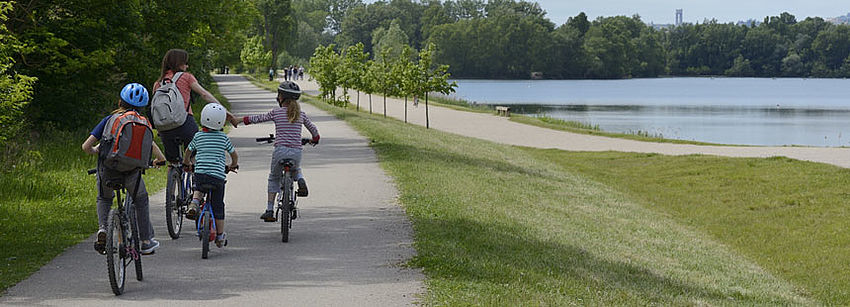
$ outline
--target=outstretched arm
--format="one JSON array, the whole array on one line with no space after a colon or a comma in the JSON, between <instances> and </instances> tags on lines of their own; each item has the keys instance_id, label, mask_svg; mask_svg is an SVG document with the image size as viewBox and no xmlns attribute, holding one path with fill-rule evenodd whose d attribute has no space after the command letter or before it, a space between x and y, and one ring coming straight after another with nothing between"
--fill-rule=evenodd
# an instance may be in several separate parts
<instances>
[{"instance_id":1,"label":"outstretched arm","mask_svg":"<svg viewBox=\"0 0 850 307\"><path fill-rule=\"evenodd\" d=\"M191 85L191 89L195 92L199 94L203 99L209 103L220 103L211 93L204 88L197 82L193 82ZM239 120L234 117L228 110L227 112L227 121L229 121L233 127L237 127Z\"/></svg>"}]
</instances>

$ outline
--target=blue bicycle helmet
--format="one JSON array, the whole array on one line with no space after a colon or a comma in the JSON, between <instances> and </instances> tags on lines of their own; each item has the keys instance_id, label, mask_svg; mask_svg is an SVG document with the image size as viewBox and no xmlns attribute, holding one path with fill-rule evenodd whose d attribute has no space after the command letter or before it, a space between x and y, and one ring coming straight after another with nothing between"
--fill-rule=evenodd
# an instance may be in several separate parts
<instances>
[{"instance_id":1,"label":"blue bicycle helmet","mask_svg":"<svg viewBox=\"0 0 850 307\"><path fill-rule=\"evenodd\" d=\"M143 107L147 106L149 99L149 94L146 88L142 85L138 83L130 83L125 85L121 91L120 96L123 101L131 105L138 107Z\"/></svg>"}]
</instances>

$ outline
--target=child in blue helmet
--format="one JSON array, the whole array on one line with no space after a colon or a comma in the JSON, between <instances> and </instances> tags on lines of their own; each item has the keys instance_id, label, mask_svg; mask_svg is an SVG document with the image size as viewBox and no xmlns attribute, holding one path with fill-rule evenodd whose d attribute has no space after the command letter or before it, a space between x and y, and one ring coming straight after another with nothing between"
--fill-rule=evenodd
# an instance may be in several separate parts
<instances>
[{"instance_id":1,"label":"child in blue helmet","mask_svg":"<svg viewBox=\"0 0 850 307\"><path fill-rule=\"evenodd\" d=\"M105 251L107 220L114 196L113 190L105 186L106 179L113 180L122 180L127 190L127 197L133 197L133 202L140 234L142 254L152 254L159 244L153 237L153 228L150 223L148 195L139 169L127 172L120 172L102 166L101 161L98 161L98 174L97 184L98 188L97 205L97 210L99 229L96 235L97 239L94 245L96 251L103 254ZM147 90L143 85L136 83L129 83L121 91L117 109L103 119L91 132L88 138L82 145L83 151L89 154L97 154L101 151L99 142L103 136L106 124L114 116L119 116L128 112L136 112L141 118L141 109L148 105L149 95ZM165 162L165 157L154 141L151 148L155 158L154 163Z\"/></svg>"}]
</instances>

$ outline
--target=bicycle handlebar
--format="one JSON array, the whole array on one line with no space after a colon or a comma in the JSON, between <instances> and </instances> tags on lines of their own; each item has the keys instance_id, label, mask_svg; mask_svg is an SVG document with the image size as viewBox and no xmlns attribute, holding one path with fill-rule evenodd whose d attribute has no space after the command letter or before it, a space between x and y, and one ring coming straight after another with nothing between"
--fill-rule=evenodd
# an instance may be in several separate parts
<instances>
[{"instance_id":1,"label":"bicycle handlebar","mask_svg":"<svg viewBox=\"0 0 850 307\"><path fill-rule=\"evenodd\" d=\"M275 138L274 134L269 134L269 137L257 138L256 139L257 142L264 143L270 143L274 142ZM314 146L318 143L313 143L311 139L307 138L302 138L301 141L301 145L311 144Z\"/></svg>"}]
</instances>

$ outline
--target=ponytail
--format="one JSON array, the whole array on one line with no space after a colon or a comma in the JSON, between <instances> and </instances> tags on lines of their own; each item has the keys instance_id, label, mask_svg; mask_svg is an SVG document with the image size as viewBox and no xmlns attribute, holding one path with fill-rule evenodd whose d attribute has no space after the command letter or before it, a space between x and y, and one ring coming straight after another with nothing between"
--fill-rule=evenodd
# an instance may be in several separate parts
<instances>
[{"instance_id":1,"label":"ponytail","mask_svg":"<svg viewBox=\"0 0 850 307\"><path fill-rule=\"evenodd\" d=\"M288 99L284 101L284 105L287 105L287 117L290 123L294 123L300 119L300 114L301 112L299 103L294 99Z\"/></svg>"}]
</instances>

